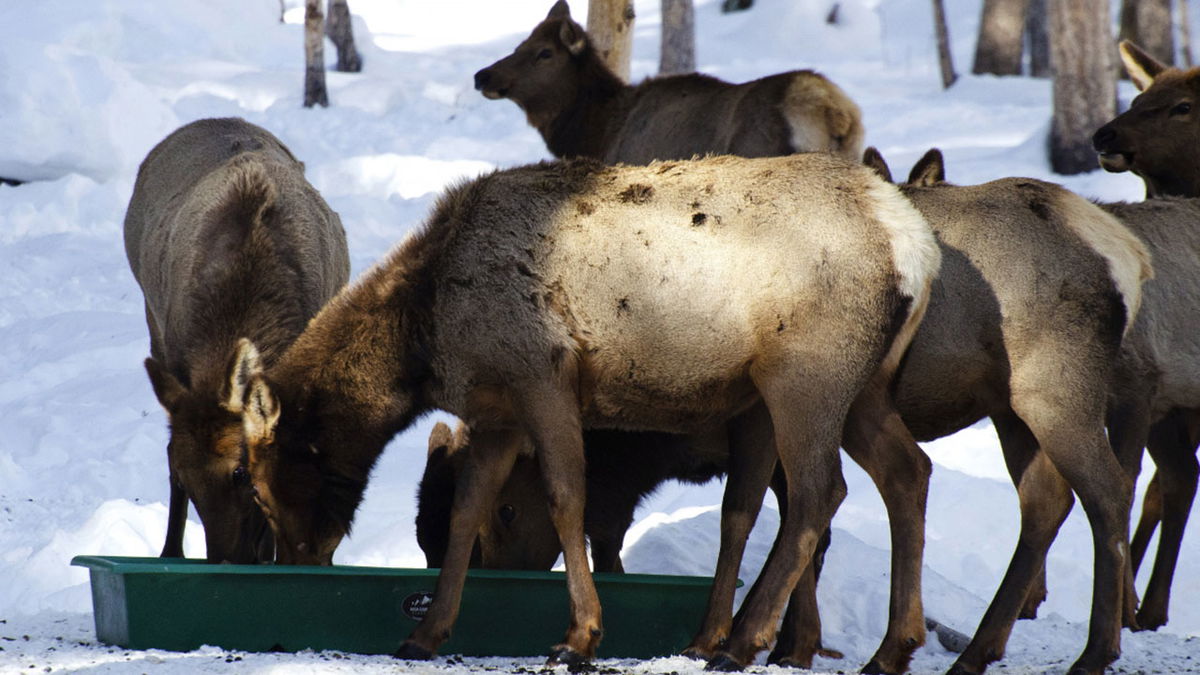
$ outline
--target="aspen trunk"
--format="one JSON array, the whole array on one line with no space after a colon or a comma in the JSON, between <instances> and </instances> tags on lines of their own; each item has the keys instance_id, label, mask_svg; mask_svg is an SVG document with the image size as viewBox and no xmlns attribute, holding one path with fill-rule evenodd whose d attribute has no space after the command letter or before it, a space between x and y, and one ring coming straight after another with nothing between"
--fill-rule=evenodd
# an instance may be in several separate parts
<instances>
[{"instance_id":1,"label":"aspen trunk","mask_svg":"<svg viewBox=\"0 0 1200 675\"><path fill-rule=\"evenodd\" d=\"M1034 77L1043 78L1051 77L1050 51L1048 25L1047 0L1029 0L1026 16L1026 38L1029 56L1029 74Z\"/></svg>"},{"instance_id":2,"label":"aspen trunk","mask_svg":"<svg viewBox=\"0 0 1200 675\"><path fill-rule=\"evenodd\" d=\"M940 70L943 87L948 88L956 81L957 75L954 70L943 0L933 0L933 6Z\"/></svg>"},{"instance_id":3,"label":"aspen trunk","mask_svg":"<svg viewBox=\"0 0 1200 675\"><path fill-rule=\"evenodd\" d=\"M350 14L346 0L329 0L327 7L326 33L336 47L337 53L336 69L340 72L360 72L362 67L361 57L355 47Z\"/></svg>"},{"instance_id":4,"label":"aspen trunk","mask_svg":"<svg viewBox=\"0 0 1200 675\"><path fill-rule=\"evenodd\" d=\"M972 72L976 74L1021 75L1023 38L1027 0L984 0L976 51Z\"/></svg>"},{"instance_id":5,"label":"aspen trunk","mask_svg":"<svg viewBox=\"0 0 1200 675\"><path fill-rule=\"evenodd\" d=\"M328 100L325 82L323 43L323 16L319 0L306 0L304 42L306 67L305 72L304 107L311 107L315 105L328 106Z\"/></svg>"},{"instance_id":6,"label":"aspen trunk","mask_svg":"<svg viewBox=\"0 0 1200 675\"><path fill-rule=\"evenodd\" d=\"M1161 62L1171 66L1175 64L1171 0L1123 0L1121 5L1119 39L1131 40Z\"/></svg>"},{"instance_id":7,"label":"aspen trunk","mask_svg":"<svg viewBox=\"0 0 1200 675\"><path fill-rule=\"evenodd\" d=\"M662 0L662 24L659 75L669 75L695 72L694 11L692 0Z\"/></svg>"},{"instance_id":8,"label":"aspen trunk","mask_svg":"<svg viewBox=\"0 0 1200 675\"><path fill-rule=\"evenodd\" d=\"M1097 169L1098 163L1090 140L1094 131L1115 116L1116 88L1108 0L1055 0L1049 4L1052 67L1054 71L1053 94L1053 117L1050 136L1050 160L1053 171L1060 174L1075 174Z\"/></svg>"},{"instance_id":9,"label":"aspen trunk","mask_svg":"<svg viewBox=\"0 0 1200 675\"><path fill-rule=\"evenodd\" d=\"M586 31L598 53L611 70L624 81L629 82L633 27L635 14L632 0L589 0L589 5Z\"/></svg>"}]
</instances>

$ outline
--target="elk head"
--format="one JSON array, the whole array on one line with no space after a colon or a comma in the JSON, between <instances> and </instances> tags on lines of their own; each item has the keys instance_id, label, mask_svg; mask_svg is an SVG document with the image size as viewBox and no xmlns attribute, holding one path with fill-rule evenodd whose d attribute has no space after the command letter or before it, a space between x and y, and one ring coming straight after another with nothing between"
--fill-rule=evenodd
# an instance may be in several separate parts
<instances>
[{"instance_id":1,"label":"elk head","mask_svg":"<svg viewBox=\"0 0 1200 675\"><path fill-rule=\"evenodd\" d=\"M477 72L474 77L475 88L489 99L509 98L527 112L552 108L572 99L578 84L578 63L588 47L588 39L583 27L572 20L566 0L558 0L545 19L536 27L528 38L518 45L512 54Z\"/></svg>"},{"instance_id":2,"label":"elk head","mask_svg":"<svg viewBox=\"0 0 1200 675\"><path fill-rule=\"evenodd\" d=\"M204 526L208 562L254 563L270 561L274 556L273 541L265 519L253 500L249 487L248 474L240 468L242 461L241 399L235 384L227 381L219 389L219 396L212 395L213 388L204 386L188 387L154 358L147 358L145 367L157 398L169 415L170 435L167 450L171 481L188 495Z\"/></svg>"},{"instance_id":3,"label":"elk head","mask_svg":"<svg viewBox=\"0 0 1200 675\"><path fill-rule=\"evenodd\" d=\"M1093 136L1093 145L1105 170L1113 172L1131 171L1143 179L1149 197L1171 195L1193 197L1200 196L1200 164L1195 159L1195 150L1200 144L1200 69L1181 70L1161 63L1128 40L1120 42L1120 53L1126 69L1134 83L1142 93L1134 99L1129 109L1099 129Z\"/></svg>"}]
</instances>

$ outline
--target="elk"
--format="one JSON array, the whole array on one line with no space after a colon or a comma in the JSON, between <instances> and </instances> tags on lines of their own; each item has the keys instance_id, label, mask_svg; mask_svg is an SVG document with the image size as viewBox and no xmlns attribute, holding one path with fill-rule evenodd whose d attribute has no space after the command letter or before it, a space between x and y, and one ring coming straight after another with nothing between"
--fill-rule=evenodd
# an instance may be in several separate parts
<instances>
[{"instance_id":1,"label":"elk","mask_svg":"<svg viewBox=\"0 0 1200 675\"><path fill-rule=\"evenodd\" d=\"M240 337L251 335L265 364L272 364L323 304L348 280L349 263L344 231L338 217L304 178L302 163L271 133L241 119L204 119L182 126L154 147L141 164L124 222L124 239L129 265L144 294L151 355L144 363L156 397L169 415L170 435L167 451L170 477L169 521L162 557L181 557L189 498L204 524L208 561L245 563L269 561L274 557L272 536L260 509L253 502L241 464L241 387L226 378Z\"/></svg>"},{"instance_id":2,"label":"elk","mask_svg":"<svg viewBox=\"0 0 1200 675\"><path fill-rule=\"evenodd\" d=\"M475 88L489 99L508 98L518 104L555 157L588 157L611 163L645 164L652 160L684 159L709 153L759 157L823 150L856 161L861 153L864 134L859 107L835 84L816 72L803 70L777 74L743 84L732 84L699 73L648 79L636 85L627 85L604 64L582 27L571 18L566 0L557 0L547 16L511 54L474 74Z\"/></svg>"},{"instance_id":3,"label":"elk","mask_svg":"<svg viewBox=\"0 0 1200 675\"><path fill-rule=\"evenodd\" d=\"M1007 573L972 640L950 671L976 674L1003 655L1008 636L1043 568L1046 551L1078 495L1090 519L1096 553L1089 641L1070 672L1099 673L1119 655L1128 518L1132 487L1104 434L1104 417L1123 335L1131 334L1148 301L1141 285L1152 275L1148 248L1107 212L1058 186L1029 178L1008 178L970 187L946 184L940 151L932 150L916 164L902 190L934 228L942 247L942 266L928 311L894 384L897 408L917 440L933 440L990 416L1021 499L1021 536ZM874 149L869 149L864 160L890 180L890 171Z\"/></svg>"},{"instance_id":4,"label":"elk","mask_svg":"<svg viewBox=\"0 0 1200 675\"><path fill-rule=\"evenodd\" d=\"M1198 94L1197 79L1200 69L1181 70L1161 63L1130 41L1122 41L1119 47L1124 66L1141 93L1133 102L1130 109L1099 129L1092 139L1102 167L1112 172L1131 171L1143 179L1148 199L1172 196L1189 199L1154 200L1156 205L1127 204L1109 207L1143 238L1171 267L1157 285L1177 285L1172 292L1190 293L1197 275L1194 260L1178 257L1177 245L1193 254L1197 250L1190 233L1197 221L1190 200L1200 197L1200 166L1184 149L1200 140L1200 130L1192 107ZM1194 329L1166 318L1170 309L1169 298L1157 294L1155 305L1172 331L1163 337L1175 355L1190 355L1171 372L1179 376L1169 394L1157 394L1148 430L1144 418L1122 451L1124 462L1135 478L1140 470L1141 441L1158 468L1149 485L1131 547L1132 571L1136 573L1159 521L1164 525L1147 591L1132 627L1154 630L1167 622L1170 588L1185 526L1194 500L1200 469L1195 455L1200 442L1199 398L1180 386L1185 382L1196 382L1196 358L1186 335ZM1159 217L1173 219L1180 232L1162 233ZM1143 373L1148 386L1163 375L1148 366ZM1147 393L1142 391L1138 412L1145 414ZM1141 231L1145 226L1157 230L1157 241Z\"/></svg>"},{"instance_id":5,"label":"elk","mask_svg":"<svg viewBox=\"0 0 1200 675\"><path fill-rule=\"evenodd\" d=\"M531 442L545 482L548 504L565 555L571 619L565 640L551 652L554 663L590 660L602 633L600 609L587 565L583 528L584 460L581 429L608 428L679 433L725 426L731 430L730 474L746 485L765 487L749 497L726 492L726 510L735 515L758 505L777 460L785 473L788 505L775 547L725 643L709 663L716 668L741 668L772 640L785 597L800 577L844 492L837 447L844 426L864 438L863 453L883 453L876 463L895 467L898 539L894 591L904 582L881 653L890 672L900 671L925 635L919 592L924 487L930 466L915 443L872 445L881 429L906 434L886 409L887 384L923 312L939 253L927 224L896 191L865 168L823 153L768 158L715 157L692 161L609 167L584 159L507 170L455 187L441 197L424 227L329 303L270 370L255 367L254 346L247 340L232 372L248 371L242 416L251 486L276 536L279 562L327 564L353 518L371 468L389 439L423 412L436 407L456 415L471 427L471 446L454 499L448 545L430 611L396 653L403 658L430 658L454 623L476 533L522 447ZM758 410L770 416L775 443L761 442Z\"/></svg>"}]
</instances>

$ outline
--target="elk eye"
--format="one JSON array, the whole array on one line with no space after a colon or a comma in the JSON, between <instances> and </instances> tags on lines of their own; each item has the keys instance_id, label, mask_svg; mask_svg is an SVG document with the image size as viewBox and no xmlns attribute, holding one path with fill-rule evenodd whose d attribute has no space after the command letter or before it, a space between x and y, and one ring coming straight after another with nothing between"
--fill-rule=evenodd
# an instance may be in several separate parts
<instances>
[{"instance_id":1,"label":"elk eye","mask_svg":"<svg viewBox=\"0 0 1200 675\"><path fill-rule=\"evenodd\" d=\"M1172 107L1169 114L1173 116L1178 115L1185 115L1189 113L1191 109L1191 102L1182 102Z\"/></svg>"},{"instance_id":2,"label":"elk eye","mask_svg":"<svg viewBox=\"0 0 1200 675\"><path fill-rule=\"evenodd\" d=\"M232 473L232 481L235 486L242 487L248 484L250 477L248 472L244 466L237 466Z\"/></svg>"},{"instance_id":3,"label":"elk eye","mask_svg":"<svg viewBox=\"0 0 1200 675\"><path fill-rule=\"evenodd\" d=\"M508 504L504 504L499 509L498 514L502 522L506 525L510 525L516 516L516 511L514 507Z\"/></svg>"},{"instance_id":4,"label":"elk eye","mask_svg":"<svg viewBox=\"0 0 1200 675\"><path fill-rule=\"evenodd\" d=\"M543 48L536 56L536 60L543 60L551 58L553 54L549 48Z\"/></svg>"}]
</instances>

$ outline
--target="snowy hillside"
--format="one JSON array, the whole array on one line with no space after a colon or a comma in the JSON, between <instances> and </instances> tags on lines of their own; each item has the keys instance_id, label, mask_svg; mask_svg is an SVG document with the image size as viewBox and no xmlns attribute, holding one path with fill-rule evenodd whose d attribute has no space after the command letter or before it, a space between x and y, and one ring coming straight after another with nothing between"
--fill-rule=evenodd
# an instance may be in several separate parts
<instances>
[{"instance_id":1,"label":"snowy hillside","mask_svg":"<svg viewBox=\"0 0 1200 675\"><path fill-rule=\"evenodd\" d=\"M472 73L508 53L545 14L551 0L349 0L366 69L360 74L328 73L330 108L302 109L302 32L296 7L281 24L276 0L4 0L0 5L0 177L30 182L0 191L0 672L94 669L105 673L225 671L396 672L392 659L305 654L235 655L211 648L188 654L128 651L95 645L86 571L67 565L74 554L151 556L161 549L167 516L166 421L141 366L149 351L141 294L125 262L121 225L138 164L152 146L179 125L203 117L239 115L274 132L306 163L308 176L345 223L354 275L362 271L422 220L441 188L457 178L550 157L514 103L486 100L472 89ZM722 16L718 0L696 0L698 60L701 70L736 82L799 67L816 68L841 85L863 107L868 143L879 147L900 176L931 145L944 149L951 181L965 184L1019 174L1059 181L1090 198L1140 200L1140 180L1098 172L1067 179L1050 174L1043 150L1050 116L1048 80L964 76L949 92L939 86L928 0L842 0L841 25L825 25L828 0L758 0L752 11ZM936 465L929 499L925 582L927 614L971 634L1006 568L1017 536L1018 509L991 426L984 424L926 446ZM821 672L858 670L882 637L887 617L888 530L883 507L869 479L847 459L845 469L850 494L839 511L820 591L826 645L846 651L846 660L819 660ZM1084 645L1091 584L1091 536L1081 509L1074 509L1047 562L1050 594L1037 621L1020 621L1010 643L1004 672L1062 672ZM425 562L413 536L415 485L422 471L429 428L445 415L427 417L393 441L377 467L352 535L334 556L339 563L420 568ZM715 561L720 484L665 487L641 511L626 543L625 567L641 573L709 574ZM1200 672L1200 521L1197 507L1180 557L1169 624L1156 633L1123 634L1122 672ZM633 70L637 79L657 68L659 2L638 0ZM957 69L969 72L981 0L947 1ZM402 667L406 673L537 667L539 659L444 660ZM753 537L741 576L750 580L766 555L778 518L768 509ZM642 672L699 672L702 665L679 658L609 665ZM942 672L954 659L931 638L913 663L914 672ZM193 512L185 545L189 556L204 556L203 534ZM572 0L572 12L582 21L587 2Z\"/></svg>"}]
</instances>

